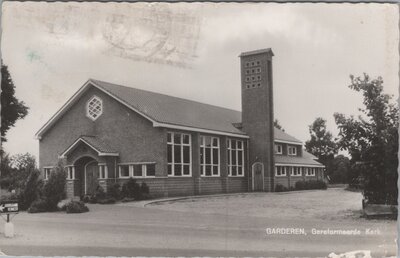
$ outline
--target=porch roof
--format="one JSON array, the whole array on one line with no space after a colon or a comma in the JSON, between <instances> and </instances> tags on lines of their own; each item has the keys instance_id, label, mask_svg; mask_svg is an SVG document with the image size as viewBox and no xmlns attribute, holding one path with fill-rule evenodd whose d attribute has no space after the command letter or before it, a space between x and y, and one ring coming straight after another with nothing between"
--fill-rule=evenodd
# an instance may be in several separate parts
<instances>
[{"instance_id":1,"label":"porch roof","mask_svg":"<svg viewBox=\"0 0 400 258\"><path fill-rule=\"evenodd\" d=\"M94 136L82 135L69 146L69 147L59 156L64 157L73 150L75 149L80 142L82 142L91 148L98 153L99 156L119 156L119 153L113 149L104 141L98 137Z\"/></svg>"}]
</instances>

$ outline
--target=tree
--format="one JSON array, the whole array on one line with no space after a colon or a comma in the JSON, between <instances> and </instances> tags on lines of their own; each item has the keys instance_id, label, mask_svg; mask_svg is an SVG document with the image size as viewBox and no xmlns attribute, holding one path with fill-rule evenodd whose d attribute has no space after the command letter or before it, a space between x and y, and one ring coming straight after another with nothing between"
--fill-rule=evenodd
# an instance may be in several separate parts
<instances>
[{"instance_id":1,"label":"tree","mask_svg":"<svg viewBox=\"0 0 400 258\"><path fill-rule=\"evenodd\" d=\"M330 163L328 174L332 183L347 183L348 181L349 172L350 168L350 162L349 158L344 156L345 155L337 155Z\"/></svg>"},{"instance_id":2,"label":"tree","mask_svg":"<svg viewBox=\"0 0 400 258\"><path fill-rule=\"evenodd\" d=\"M28 108L23 101L19 101L15 96L15 87L11 77L8 70L8 67L2 64L1 67L1 142L6 141L6 134L9 129L13 126L18 119L22 119L26 116L28 112Z\"/></svg>"},{"instance_id":3,"label":"tree","mask_svg":"<svg viewBox=\"0 0 400 258\"><path fill-rule=\"evenodd\" d=\"M341 149L346 150L350 153L351 157L352 170L359 170L364 180L364 188L363 192L364 196L369 202L376 203L384 203L397 204L397 171L398 161L397 157L398 147L398 108L396 104L391 102L391 96L383 93L383 81L382 76L372 80L366 73L361 77L350 76L351 82L349 88L358 92L362 93L364 108L360 109L361 114L356 118L353 116L348 117L339 113L334 113L335 121L339 130L339 138L338 145Z\"/></svg>"},{"instance_id":4,"label":"tree","mask_svg":"<svg viewBox=\"0 0 400 258\"><path fill-rule=\"evenodd\" d=\"M35 157L31 154L30 153L26 153L24 154L18 154L14 155L11 157L11 161L10 163L12 167L18 170L33 168L37 167L36 166L36 161Z\"/></svg>"},{"instance_id":5,"label":"tree","mask_svg":"<svg viewBox=\"0 0 400 258\"><path fill-rule=\"evenodd\" d=\"M6 188L10 190L15 190L20 191L25 183L31 172L36 169L36 160L34 156L28 153L23 154L17 154L10 157L7 153L2 159L1 165L2 173L0 179L0 186Z\"/></svg>"},{"instance_id":6,"label":"tree","mask_svg":"<svg viewBox=\"0 0 400 258\"><path fill-rule=\"evenodd\" d=\"M285 132L285 130L280 124L277 118L276 120L275 118L274 122L274 126L278 129L283 130L281 131Z\"/></svg>"},{"instance_id":7,"label":"tree","mask_svg":"<svg viewBox=\"0 0 400 258\"><path fill-rule=\"evenodd\" d=\"M65 190L66 180L66 176L65 165L61 160L50 174L48 181L43 185L42 193L42 197L45 202L47 206L47 211L57 211L57 205L61 200L65 199L66 194Z\"/></svg>"},{"instance_id":8,"label":"tree","mask_svg":"<svg viewBox=\"0 0 400 258\"><path fill-rule=\"evenodd\" d=\"M333 160L334 156L337 152L337 148L336 144L332 138L332 134L327 130L326 125L326 120L320 117L319 117L309 126L309 130L311 138L310 140L306 141L305 146L307 151L311 153L317 157L320 162L326 166L328 166L330 161Z\"/></svg>"}]
</instances>

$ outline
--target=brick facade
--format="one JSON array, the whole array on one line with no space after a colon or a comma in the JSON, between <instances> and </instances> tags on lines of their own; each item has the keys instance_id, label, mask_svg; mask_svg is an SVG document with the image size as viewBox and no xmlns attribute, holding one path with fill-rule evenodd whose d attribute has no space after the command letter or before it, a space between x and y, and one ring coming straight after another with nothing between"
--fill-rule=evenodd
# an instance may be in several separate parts
<instances>
[{"instance_id":1,"label":"brick facade","mask_svg":"<svg viewBox=\"0 0 400 258\"><path fill-rule=\"evenodd\" d=\"M124 164L131 166L145 164L155 165L155 175L150 177L141 177L136 179L138 183L145 182L149 186L151 195L158 197L243 192L253 191L253 181L258 180L256 185L261 186L260 191L274 191L274 185L281 184L287 187L295 184L296 180L307 180L311 177L275 177L274 146L272 64L273 53L269 50L241 55L242 97L242 108L241 119L235 111L219 110L223 116L214 117L215 111L219 112L218 107L213 107L210 112L209 126L218 126L222 131L209 130L205 128L187 127L183 129L174 124L170 127L159 125L146 115L148 111L158 117L163 107L158 105L143 108L148 103L137 99L140 103L128 103L110 92L114 88L106 88L96 85L94 81L90 81L79 90L77 97L73 97L56 115L57 120L44 126L45 130L39 132L39 162L40 168L55 166L60 158L64 158L65 164L75 171L74 177L67 180L66 190L68 197L87 195L87 184L93 180L106 191L115 183L123 184L128 178L120 178L119 167ZM168 136L170 132L178 134L189 134L191 139L191 176L168 176ZM201 176L200 165L201 145L200 140L202 136L218 137L219 141L219 175ZM243 164L236 164L243 167L243 176L230 176L228 162L228 140L243 140ZM100 116L90 119L87 113L87 106L95 96L102 101L102 112ZM252 164L262 164L262 177L253 180ZM102 146L93 146L83 140L83 137L91 137ZM87 174L86 165L95 163L98 168ZM297 151L296 158L303 155L302 145L296 145ZM193 118L184 113L180 116L193 124ZM165 97L157 96L155 103L163 103ZM283 144L283 155L287 155L287 144ZM148 98L152 93L146 92L143 96ZM100 177L100 171L104 171L105 178ZM117 93L126 92L119 87ZM220 123L221 119L227 119L225 124ZM130 166L129 175L133 174ZM228 121L227 114L232 116ZM195 107L201 107L196 102ZM142 111L136 107L142 106Z\"/></svg>"},{"instance_id":2,"label":"brick facade","mask_svg":"<svg viewBox=\"0 0 400 258\"><path fill-rule=\"evenodd\" d=\"M249 145L249 164L251 165L257 162L263 163L264 167L264 191L271 191L271 186L273 181L274 159L274 128L273 123L274 119L273 112L272 58L273 55L271 51L264 51L260 53L245 53L240 56L242 95L242 130L250 136Z\"/></svg>"}]
</instances>

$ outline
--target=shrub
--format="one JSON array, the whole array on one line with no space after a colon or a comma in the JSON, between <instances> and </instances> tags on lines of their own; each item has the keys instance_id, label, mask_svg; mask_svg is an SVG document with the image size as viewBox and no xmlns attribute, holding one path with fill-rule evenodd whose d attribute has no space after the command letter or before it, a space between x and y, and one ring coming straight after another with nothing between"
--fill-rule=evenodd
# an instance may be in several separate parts
<instances>
[{"instance_id":1,"label":"shrub","mask_svg":"<svg viewBox=\"0 0 400 258\"><path fill-rule=\"evenodd\" d=\"M117 201L116 200L115 198L104 198L106 199L101 199L97 201L97 203L102 204L113 204Z\"/></svg>"},{"instance_id":2,"label":"shrub","mask_svg":"<svg viewBox=\"0 0 400 258\"><path fill-rule=\"evenodd\" d=\"M88 202L92 204L98 203L96 202L98 201L95 194L93 194L89 196L89 198Z\"/></svg>"},{"instance_id":3,"label":"shrub","mask_svg":"<svg viewBox=\"0 0 400 258\"><path fill-rule=\"evenodd\" d=\"M106 199L104 198L106 198L106 194L102 186L98 185L96 189L95 194L94 193L96 200Z\"/></svg>"},{"instance_id":4,"label":"shrub","mask_svg":"<svg viewBox=\"0 0 400 258\"><path fill-rule=\"evenodd\" d=\"M89 210L88 208L83 202L79 201L70 201L66 206L66 213L81 213L88 212Z\"/></svg>"},{"instance_id":5,"label":"shrub","mask_svg":"<svg viewBox=\"0 0 400 258\"><path fill-rule=\"evenodd\" d=\"M16 193L9 193L11 194L4 195L0 197L0 201L4 201L17 200L17 202L20 198L20 194Z\"/></svg>"},{"instance_id":6,"label":"shrub","mask_svg":"<svg viewBox=\"0 0 400 258\"><path fill-rule=\"evenodd\" d=\"M144 194L149 194L149 189L148 185L144 182L142 182L141 187L141 193Z\"/></svg>"},{"instance_id":7,"label":"shrub","mask_svg":"<svg viewBox=\"0 0 400 258\"><path fill-rule=\"evenodd\" d=\"M42 199L38 199L33 202L28 210L29 213L32 213L47 212L49 209L47 200Z\"/></svg>"},{"instance_id":8,"label":"shrub","mask_svg":"<svg viewBox=\"0 0 400 258\"><path fill-rule=\"evenodd\" d=\"M303 190L320 189L327 189L327 187L326 183L320 180L310 180L308 181L300 181L296 182L295 187L296 190Z\"/></svg>"},{"instance_id":9,"label":"shrub","mask_svg":"<svg viewBox=\"0 0 400 258\"><path fill-rule=\"evenodd\" d=\"M71 201L68 199L63 199L65 200L61 200L57 205L58 210L65 211L66 209L66 205Z\"/></svg>"},{"instance_id":10,"label":"shrub","mask_svg":"<svg viewBox=\"0 0 400 258\"><path fill-rule=\"evenodd\" d=\"M141 188L139 184L135 182L137 181L131 177L128 181L123 184L122 189L122 195L123 197L134 198L137 200L140 200L141 198Z\"/></svg>"},{"instance_id":11,"label":"shrub","mask_svg":"<svg viewBox=\"0 0 400 258\"><path fill-rule=\"evenodd\" d=\"M136 200L133 198L125 197L120 201L123 202L131 202Z\"/></svg>"},{"instance_id":12,"label":"shrub","mask_svg":"<svg viewBox=\"0 0 400 258\"><path fill-rule=\"evenodd\" d=\"M90 196L88 195L84 195L86 196L81 196L80 200L81 198L81 202L82 200L84 203L88 203L90 199Z\"/></svg>"},{"instance_id":13,"label":"shrub","mask_svg":"<svg viewBox=\"0 0 400 258\"><path fill-rule=\"evenodd\" d=\"M280 184L277 184L275 187L275 192L284 192L289 190L288 188Z\"/></svg>"},{"instance_id":14,"label":"shrub","mask_svg":"<svg viewBox=\"0 0 400 258\"><path fill-rule=\"evenodd\" d=\"M65 190L66 178L66 174L63 167L61 163L55 169L55 171L51 173L49 178L47 182L45 184L43 188L43 199L47 201L48 205L47 204L48 210L49 211L53 211L57 210L57 205L61 200L65 199Z\"/></svg>"},{"instance_id":15,"label":"shrub","mask_svg":"<svg viewBox=\"0 0 400 258\"><path fill-rule=\"evenodd\" d=\"M122 196L121 197L121 193L120 184L116 183L115 183L111 185L109 189L107 195L108 193L108 196L117 200L120 200Z\"/></svg>"},{"instance_id":16,"label":"shrub","mask_svg":"<svg viewBox=\"0 0 400 258\"><path fill-rule=\"evenodd\" d=\"M20 210L27 210L31 205L34 201L40 197L40 190L43 186L43 181L39 179L40 173L41 172L35 169L30 171L30 173L24 185L20 195L19 202Z\"/></svg>"}]
</instances>

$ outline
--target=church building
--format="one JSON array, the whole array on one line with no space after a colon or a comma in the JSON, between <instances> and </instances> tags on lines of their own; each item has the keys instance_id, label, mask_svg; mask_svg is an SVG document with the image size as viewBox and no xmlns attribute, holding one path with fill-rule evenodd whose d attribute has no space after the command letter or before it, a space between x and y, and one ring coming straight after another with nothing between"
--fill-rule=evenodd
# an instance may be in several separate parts
<instances>
[{"instance_id":1,"label":"church building","mask_svg":"<svg viewBox=\"0 0 400 258\"><path fill-rule=\"evenodd\" d=\"M274 191L277 184L287 187L294 186L298 180L324 180L324 166L316 161L316 157L305 151L301 141L274 127L273 96L273 53L270 48L240 53L242 112L157 93L96 80L90 79L66 102L36 134L39 141L39 164L45 181L61 158L66 165L67 177L67 197L91 195L100 184L106 191L114 183L122 184L131 177L136 179L138 183L145 182L149 186L151 195L158 197L258 191Z\"/></svg>"}]
</instances>

